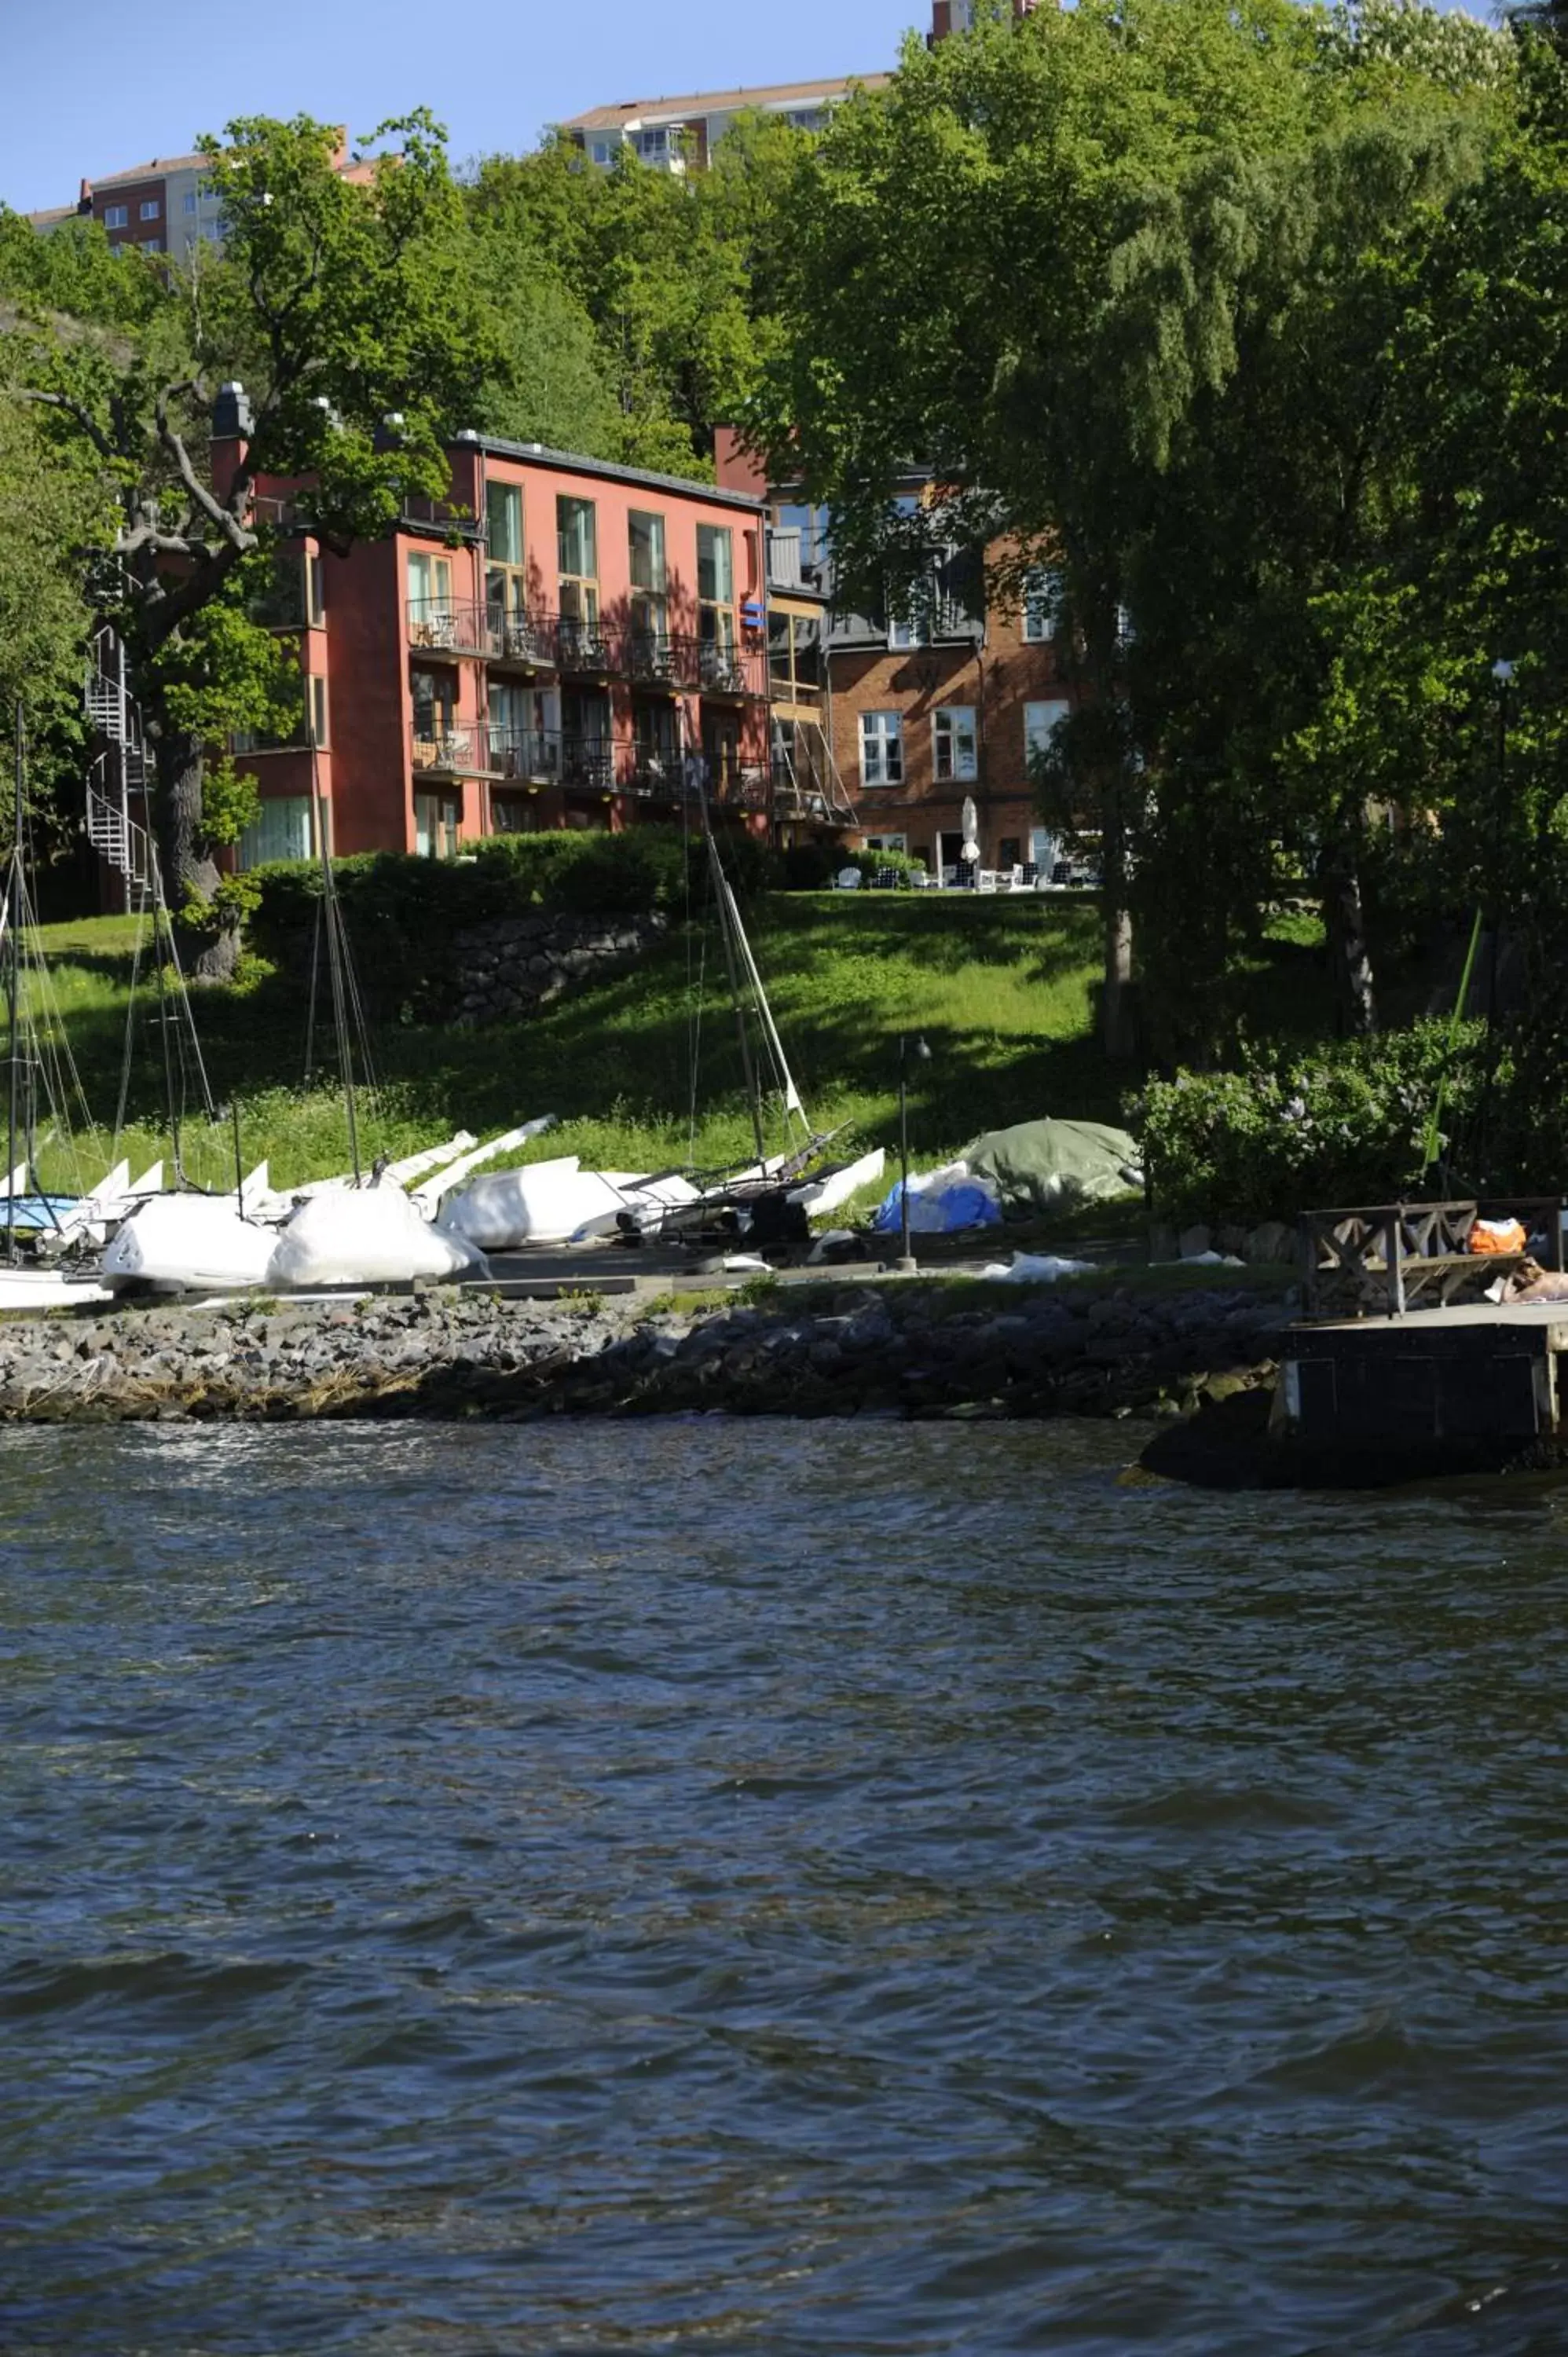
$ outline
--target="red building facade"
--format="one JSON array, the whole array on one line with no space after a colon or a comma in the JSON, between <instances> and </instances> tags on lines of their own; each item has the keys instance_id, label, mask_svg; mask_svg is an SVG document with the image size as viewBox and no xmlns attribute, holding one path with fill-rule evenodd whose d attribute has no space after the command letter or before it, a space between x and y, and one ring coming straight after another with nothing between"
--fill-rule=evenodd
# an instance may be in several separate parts
<instances>
[{"instance_id":1,"label":"red building facade","mask_svg":"<svg viewBox=\"0 0 1568 2357\"><path fill-rule=\"evenodd\" d=\"M295 531L281 567L277 625L298 634L304 679L300 725L288 742L235 747L261 789L262 813L240 848L242 865L311 854L317 795L336 853L382 849L446 855L489 834L567 826L619 828L682 812L691 756L702 755L713 802L760 829L769 819L765 508L754 497L544 449L465 435L452 446L448 499L412 505L392 535L337 557L308 533L308 494L260 483L258 510ZM236 434L214 445L218 479L240 448Z\"/></svg>"}]
</instances>

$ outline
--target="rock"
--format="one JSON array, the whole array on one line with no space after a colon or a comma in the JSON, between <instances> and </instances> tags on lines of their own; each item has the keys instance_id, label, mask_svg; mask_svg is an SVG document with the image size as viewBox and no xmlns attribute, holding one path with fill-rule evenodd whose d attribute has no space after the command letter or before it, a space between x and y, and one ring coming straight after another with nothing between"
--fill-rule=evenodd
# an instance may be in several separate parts
<instances>
[{"instance_id":1,"label":"rock","mask_svg":"<svg viewBox=\"0 0 1568 2357\"><path fill-rule=\"evenodd\" d=\"M1241 1247L1242 1256L1250 1263L1294 1264L1298 1259L1299 1241L1295 1231L1282 1222L1265 1222L1249 1232Z\"/></svg>"},{"instance_id":2,"label":"rock","mask_svg":"<svg viewBox=\"0 0 1568 2357\"><path fill-rule=\"evenodd\" d=\"M1199 1222L1180 1232L1177 1241L1179 1257L1183 1259L1197 1259L1212 1248L1209 1227Z\"/></svg>"}]
</instances>

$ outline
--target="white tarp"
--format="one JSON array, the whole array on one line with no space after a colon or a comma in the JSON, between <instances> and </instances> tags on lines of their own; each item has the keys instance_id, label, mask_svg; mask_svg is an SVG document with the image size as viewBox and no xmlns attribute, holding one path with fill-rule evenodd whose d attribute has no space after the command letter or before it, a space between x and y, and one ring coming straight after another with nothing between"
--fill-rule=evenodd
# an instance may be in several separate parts
<instances>
[{"instance_id":1,"label":"white tarp","mask_svg":"<svg viewBox=\"0 0 1568 2357\"><path fill-rule=\"evenodd\" d=\"M418 1276L448 1277L471 1270L484 1272L483 1255L466 1241L433 1228L401 1188L384 1185L359 1189L345 1188L317 1194L301 1205L277 1233L266 1274L270 1285L293 1288L376 1282L405 1282Z\"/></svg>"},{"instance_id":2,"label":"white tarp","mask_svg":"<svg viewBox=\"0 0 1568 2357\"><path fill-rule=\"evenodd\" d=\"M232 1200L188 1193L154 1195L136 1204L104 1250L102 1265L104 1280L112 1285L138 1280L166 1290L240 1290L264 1285L277 1236L274 1229L241 1220Z\"/></svg>"},{"instance_id":3,"label":"white tarp","mask_svg":"<svg viewBox=\"0 0 1568 2357\"><path fill-rule=\"evenodd\" d=\"M886 1156L884 1148L877 1147L827 1178L805 1181L789 1191L789 1200L804 1207L811 1216L824 1215L841 1207L863 1186L882 1180L885 1174Z\"/></svg>"},{"instance_id":4,"label":"white tarp","mask_svg":"<svg viewBox=\"0 0 1568 2357\"><path fill-rule=\"evenodd\" d=\"M568 1241L588 1222L612 1216L626 1205L626 1192L603 1173L583 1171L578 1157L565 1157L477 1177L443 1200L438 1219L439 1231L489 1252L530 1244Z\"/></svg>"}]
</instances>

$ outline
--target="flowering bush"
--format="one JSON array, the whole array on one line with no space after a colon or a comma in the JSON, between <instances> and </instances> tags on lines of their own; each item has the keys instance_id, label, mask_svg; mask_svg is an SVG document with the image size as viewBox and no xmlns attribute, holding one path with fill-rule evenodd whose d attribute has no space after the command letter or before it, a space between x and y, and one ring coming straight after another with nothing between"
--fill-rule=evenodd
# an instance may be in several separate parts
<instances>
[{"instance_id":1,"label":"flowering bush","mask_svg":"<svg viewBox=\"0 0 1568 2357\"><path fill-rule=\"evenodd\" d=\"M1426 1129L1441 1085L1443 1142L1461 1128L1479 1096L1483 1025L1465 1024L1452 1046L1449 1022L1430 1020L1386 1036L1305 1053L1298 1049L1257 1050L1240 1071L1205 1074L1180 1071L1174 1080L1151 1083L1128 1114L1143 1142L1153 1207L1164 1220L1253 1221L1293 1218L1305 1209L1396 1200L1421 1182Z\"/></svg>"}]
</instances>

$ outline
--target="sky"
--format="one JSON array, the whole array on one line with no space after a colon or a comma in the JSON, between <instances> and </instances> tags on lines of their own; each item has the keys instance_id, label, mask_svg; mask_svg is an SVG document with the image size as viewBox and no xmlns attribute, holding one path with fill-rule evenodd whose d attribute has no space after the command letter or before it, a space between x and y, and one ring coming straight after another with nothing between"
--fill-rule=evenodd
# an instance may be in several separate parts
<instances>
[{"instance_id":1,"label":"sky","mask_svg":"<svg viewBox=\"0 0 1568 2357\"><path fill-rule=\"evenodd\" d=\"M597 104L650 96L884 70L893 65L902 32L929 23L929 0L793 0L779 9L710 0L513 0L507 5L433 5L433 0L262 0L260 6L224 8L206 0L0 1L0 200L19 210L74 202L81 177L105 176L156 156L188 153L198 135L242 113L308 113L364 136L381 121L425 103L447 127L453 160L532 147L543 125Z\"/></svg>"}]
</instances>

